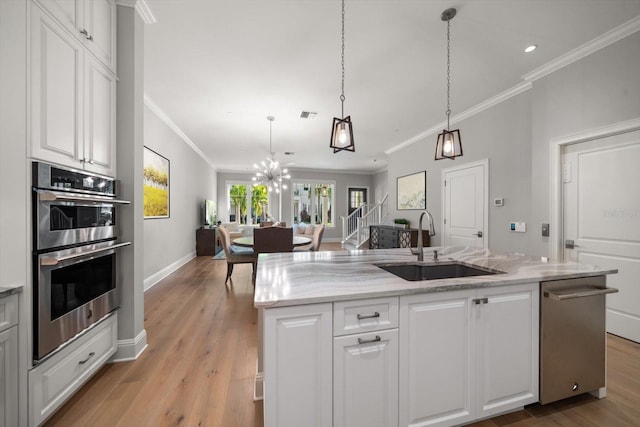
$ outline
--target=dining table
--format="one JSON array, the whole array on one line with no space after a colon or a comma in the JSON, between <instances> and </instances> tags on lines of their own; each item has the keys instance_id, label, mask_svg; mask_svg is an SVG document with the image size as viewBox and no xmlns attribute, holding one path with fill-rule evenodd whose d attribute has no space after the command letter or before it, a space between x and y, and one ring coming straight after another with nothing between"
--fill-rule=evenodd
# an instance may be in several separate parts
<instances>
[{"instance_id":1,"label":"dining table","mask_svg":"<svg viewBox=\"0 0 640 427\"><path fill-rule=\"evenodd\" d=\"M242 236L232 240L232 243L238 246L247 247L253 247L254 243L254 239L253 236ZM307 244L311 243L312 239L310 237L295 235L293 237L293 247L308 245Z\"/></svg>"}]
</instances>

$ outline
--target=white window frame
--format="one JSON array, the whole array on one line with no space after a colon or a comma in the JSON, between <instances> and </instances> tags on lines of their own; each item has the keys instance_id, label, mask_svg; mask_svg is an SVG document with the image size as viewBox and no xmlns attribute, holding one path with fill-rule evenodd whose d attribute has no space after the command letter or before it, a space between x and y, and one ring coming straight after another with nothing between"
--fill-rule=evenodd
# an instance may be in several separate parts
<instances>
[{"instance_id":1,"label":"white window frame","mask_svg":"<svg viewBox=\"0 0 640 427\"><path fill-rule=\"evenodd\" d=\"M332 186L330 205L332 208L331 217L331 223L326 225L327 228L336 228L336 217L335 206L337 186L335 180L308 179L302 178L296 179L291 179L291 190L290 217L292 221L292 224L295 223L294 218L294 204L295 200L294 189L297 184L310 184L315 185L320 184L324 184ZM308 213L313 216L316 211ZM314 206L314 209L318 208Z\"/></svg>"}]
</instances>

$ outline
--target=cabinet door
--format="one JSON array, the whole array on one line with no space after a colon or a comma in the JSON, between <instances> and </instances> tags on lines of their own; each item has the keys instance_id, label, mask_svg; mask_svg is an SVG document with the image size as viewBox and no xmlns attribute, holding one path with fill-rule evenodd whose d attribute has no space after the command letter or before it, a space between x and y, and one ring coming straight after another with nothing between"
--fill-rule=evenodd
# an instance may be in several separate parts
<instances>
[{"instance_id":1,"label":"cabinet door","mask_svg":"<svg viewBox=\"0 0 640 427\"><path fill-rule=\"evenodd\" d=\"M64 27L71 33L79 38L80 36L79 32L82 28L83 12L82 13L83 0L35 0L42 8L48 12Z\"/></svg>"},{"instance_id":2,"label":"cabinet door","mask_svg":"<svg viewBox=\"0 0 640 427\"><path fill-rule=\"evenodd\" d=\"M472 419L473 412L472 391L475 386L473 365L474 351L471 342L473 323L470 318L470 300L476 291L458 291L443 293L433 293L400 297L400 359L399 382L399 420L401 426L418 426L451 425L467 422Z\"/></svg>"},{"instance_id":3,"label":"cabinet door","mask_svg":"<svg viewBox=\"0 0 640 427\"><path fill-rule=\"evenodd\" d=\"M94 58L87 56L85 71L85 92L86 96L84 120L84 133L85 137L84 150L85 169L95 172L111 176L115 175L116 135L116 79L109 71Z\"/></svg>"},{"instance_id":4,"label":"cabinet door","mask_svg":"<svg viewBox=\"0 0 640 427\"><path fill-rule=\"evenodd\" d=\"M334 427L392 427L398 425L398 330L393 329L362 334L344 336L334 339Z\"/></svg>"},{"instance_id":5,"label":"cabinet door","mask_svg":"<svg viewBox=\"0 0 640 427\"><path fill-rule=\"evenodd\" d=\"M0 333L0 427L9 427L18 425L18 376L18 359L17 336L17 327L13 327Z\"/></svg>"},{"instance_id":6,"label":"cabinet door","mask_svg":"<svg viewBox=\"0 0 640 427\"><path fill-rule=\"evenodd\" d=\"M538 372L539 284L532 284L486 289L478 292L478 296L481 300L486 298L486 302L473 306L478 317L477 324L476 344L478 351L477 367L478 373L478 418L488 416L538 401Z\"/></svg>"},{"instance_id":7,"label":"cabinet door","mask_svg":"<svg viewBox=\"0 0 640 427\"><path fill-rule=\"evenodd\" d=\"M75 167L83 167L81 162L83 137L82 132L83 94L83 50L81 44L37 7L32 7L31 49L32 69L31 87L32 91L32 132L31 157Z\"/></svg>"},{"instance_id":8,"label":"cabinet door","mask_svg":"<svg viewBox=\"0 0 640 427\"><path fill-rule=\"evenodd\" d=\"M311 427L332 426L332 303L264 309L264 427L293 427L306 426Z\"/></svg>"},{"instance_id":9,"label":"cabinet door","mask_svg":"<svg viewBox=\"0 0 640 427\"><path fill-rule=\"evenodd\" d=\"M84 26L87 33L85 37L85 45L102 63L115 72L116 68L116 3L112 0L87 0L84 4Z\"/></svg>"}]
</instances>

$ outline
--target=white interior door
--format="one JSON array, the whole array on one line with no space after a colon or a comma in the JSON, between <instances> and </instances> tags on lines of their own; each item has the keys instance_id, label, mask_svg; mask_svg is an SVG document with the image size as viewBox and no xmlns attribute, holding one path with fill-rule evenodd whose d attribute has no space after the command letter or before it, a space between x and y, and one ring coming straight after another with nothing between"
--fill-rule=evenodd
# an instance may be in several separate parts
<instances>
[{"instance_id":1,"label":"white interior door","mask_svg":"<svg viewBox=\"0 0 640 427\"><path fill-rule=\"evenodd\" d=\"M456 167L443 170L443 238L442 246L467 246L477 248L487 248L488 244L487 210L488 206L488 159L483 161L465 164Z\"/></svg>"},{"instance_id":2,"label":"white interior door","mask_svg":"<svg viewBox=\"0 0 640 427\"><path fill-rule=\"evenodd\" d=\"M607 295L607 331L640 343L640 239L640 144L640 130L619 135L611 136L565 147L563 154L563 225L565 245L564 256L565 261L575 261L619 270L618 274L608 276L606 285L620 289L620 293Z\"/></svg>"}]
</instances>

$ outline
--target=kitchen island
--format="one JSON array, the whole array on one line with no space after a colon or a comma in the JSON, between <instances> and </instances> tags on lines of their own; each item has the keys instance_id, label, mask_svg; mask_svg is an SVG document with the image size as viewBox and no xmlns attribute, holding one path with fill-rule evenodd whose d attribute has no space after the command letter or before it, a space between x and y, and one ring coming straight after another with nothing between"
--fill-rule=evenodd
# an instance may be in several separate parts
<instances>
[{"instance_id":1,"label":"kitchen island","mask_svg":"<svg viewBox=\"0 0 640 427\"><path fill-rule=\"evenodd\" d=\"M497 274L430 280L407 281L383 269L379 265L415 263L415 257L406 249L259 255L254 304L260 310L259 325L258 396L264 371L265 426L359 426L456 425L518 409L527 404L538 401L539 285L542 281L607 275L616 271L583 265L545 262L529 257L462 248L426 248L424 265L443 265L455 262ZM439 251L438 261L431 257L433 250Z\"/></svg>"}]
</instances>

